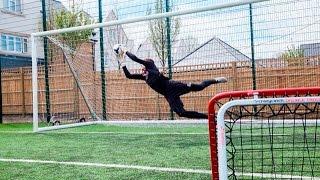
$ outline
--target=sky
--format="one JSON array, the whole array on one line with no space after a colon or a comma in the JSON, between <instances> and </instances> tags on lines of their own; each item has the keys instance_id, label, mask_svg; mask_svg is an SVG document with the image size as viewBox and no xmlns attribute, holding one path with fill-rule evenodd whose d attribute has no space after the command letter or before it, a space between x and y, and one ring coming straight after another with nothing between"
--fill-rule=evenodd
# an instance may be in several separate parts
<instances>
[{"instance_id":1,"label":"sky","mask_svg":"<svg viewBox=\"0 0 320 180\"><path fill-rule=\"evenodd\" d=\"M302 44L315 43L320 42L320 0L272 0L266 2L255 4L252 6L255 53L256 58L270 58L277 57L289 48L293 46L298 47ZM189 35L199 38L199 42L204 42L214 36L221 39L250 57L251 57L251 46L249 16L249 6L243 6L194 15L180 17L181 22L180 35L181 37ZM141 6L125 3L129 0L118 0L119 5L118 10L121 18L127 18L126 14L139 16L144 14L142 8L148 8L144 0L133 1L137 4L142 4ZM180 0L175 0L171 3L177 4L178 10L189 9L195 7L200 7L209 4L219 3L227 1L193 1L197 3L187 3L192 1ZM146 37L146 33L137 35L137 28L141 32L146 32L149 27L140 25L133 29L129 24L126 30L129 37L140 43L142 37ZM152 7L153 4L149 4L149 8Z\"/></svg>"},{"instance_id":2,"label":"sky","mask_svg":"<svg viewBox=\"0 0 320 180\"><path fill-rule=\"evenodd\" d=\"M256 58L270 58L277 57L286 50L291 47L298 47L302 44L315 43L320 42L320 0L270 0L270 1L254 4L252 5L253 19L253 32ZM181 24L180 29L179 38L183 39L189 36L197 38L199 43L204 42L213 37L217 37L251 58L251 46L249 16L249 5L243 6L195 14L180 16L179 20ZM119 19L123 19L146 15L147 9L154 8L154 0L103 0L103 6L104 14L112 8L117 14ZM148 34L148 22L143 22L139 23L122 25L129 38L133 40L136 46L144 42ZM236 1L234 0L171 0L171 3L175 5L173 11L205 6L211 4L215 4ZM97 8L96 1L85 1L84 8L88 10L93 17L97 17Z\"/></svg>"}]
</instances>

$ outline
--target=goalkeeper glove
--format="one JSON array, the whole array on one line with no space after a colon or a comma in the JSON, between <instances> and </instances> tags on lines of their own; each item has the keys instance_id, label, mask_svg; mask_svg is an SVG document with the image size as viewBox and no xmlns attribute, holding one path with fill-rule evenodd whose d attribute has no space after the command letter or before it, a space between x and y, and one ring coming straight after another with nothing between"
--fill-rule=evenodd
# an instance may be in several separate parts
<instances>
[{"instance_id":1,"label":"goalkeeper glove","mask_svg":"<svg viewBox=\"0 0 320 180\"><path fill-rule=\"evenodd\" d=\"M121 44L117 44L113 46L113 50L121 67L125 66L125 55L127 51L125 47L124 48Z\"/></svg>"},{"instance_id":2,"label":"goalkeeper glove","mask_svg":"<svg viewBox=\"0 0 320 180\"><path fill-rule=\"evenodd\" d=\"M113 50L117 57L120 58L124 59L125 55L127 51L125 47L124 46L120 44L117 44L113 46Z\"/></svg>"}]
</instances>

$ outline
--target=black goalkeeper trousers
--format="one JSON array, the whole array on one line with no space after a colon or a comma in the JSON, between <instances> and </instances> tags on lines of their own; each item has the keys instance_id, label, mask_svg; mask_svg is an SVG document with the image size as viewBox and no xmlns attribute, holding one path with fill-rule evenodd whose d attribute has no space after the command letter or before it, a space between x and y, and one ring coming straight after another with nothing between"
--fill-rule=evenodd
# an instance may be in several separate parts
<instances>
[{"instance_id":1,"label":"black goalkeeper trousers","mask_svg":"<svg viewBox=\"0 0 320 180\"><path fill-rule=\"evenodd\" d=\"M193 91L200 91L211 85L215 83L215 80L206 80L199 84L195 84L189 83L191 84L186 84L181 82L169 80L165 97L169 104L171 109L181 117L193 118L200 119L207 119L209 115L193 111L188 111L184 109L184 107L183 103L180 98L180 96Z\"/></svg>"}]
</instances>

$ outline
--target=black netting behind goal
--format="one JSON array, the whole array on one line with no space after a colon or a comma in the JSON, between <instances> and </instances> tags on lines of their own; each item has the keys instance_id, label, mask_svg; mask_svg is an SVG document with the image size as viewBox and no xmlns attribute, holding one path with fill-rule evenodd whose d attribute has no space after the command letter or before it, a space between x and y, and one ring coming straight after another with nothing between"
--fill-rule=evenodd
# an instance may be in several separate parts
<instances>
[{"instance_id":1,"label":"black netting behind goal","mask_svg":"<svg viewBox=\"0 0 320 180\"><path fill-rule=\"evenodd\" d=\"M209 120L210 138L212 169L212 179L217 179L222 172L218 171L218 165L220 160L217 155L219 153L217 136L221 131L216 132L220 127L216 125L218 109L228 102L240 99L248 99L242 102L253 100L254 95L263 101L274 97L273 103L267 103L248 105L250 104L230 106L227 110L223 117L225 135L227 170L228 179L316 179L320 177L320 145L319 141L320 135L320 130L319 126L320 120L320 88L309 88L304 90L298 89L286 89L273 91L271 90L260 90L248 92L234 92L221 94L211 100L209 107ZM288 103L274 103L280 99L288 101ZM300 101L303 97L307 97L311 102Z\"/></svg>"},{"instance_id":2,"label":"black netting behind goal","mask_svg":"<svg viewBox=\"0 0 320 180\"><path fill-rule=\"evenodd\" d=\"M319 123L320 109L319 103L310 103L306 104L295 104L248 106L237 106L228 110L225 118L225 122L227 142L227 156L228 160L229 179L249 179L256 178L277 179L281 178L290 179L297 179L320 177L320 145L318 141L320 133Z\"/></svg>"}]
</instances>

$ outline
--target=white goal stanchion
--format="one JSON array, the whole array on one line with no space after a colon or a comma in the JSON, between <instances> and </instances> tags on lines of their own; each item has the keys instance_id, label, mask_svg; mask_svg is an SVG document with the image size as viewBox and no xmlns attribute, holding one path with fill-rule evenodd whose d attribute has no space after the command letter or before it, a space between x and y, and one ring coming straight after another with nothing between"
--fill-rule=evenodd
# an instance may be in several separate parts
<instances>
[{"instance_id":1,"label":"white goal stanchion","mask_svg":"<svg viewBox=\"0 0 320 180\"><path fill-rule=\"evenodd\" d=\"M224 104L218 111L216 124L219 180L236 179L260 178L277 179L320 179L320 172L318 168L320 154L318 153L320 149L320 143L317 138L320 134L320 129L318 125L320 122L320 96L311 96L307 97L262 98L233 100Z\"/></svg>"}]
</instances>

